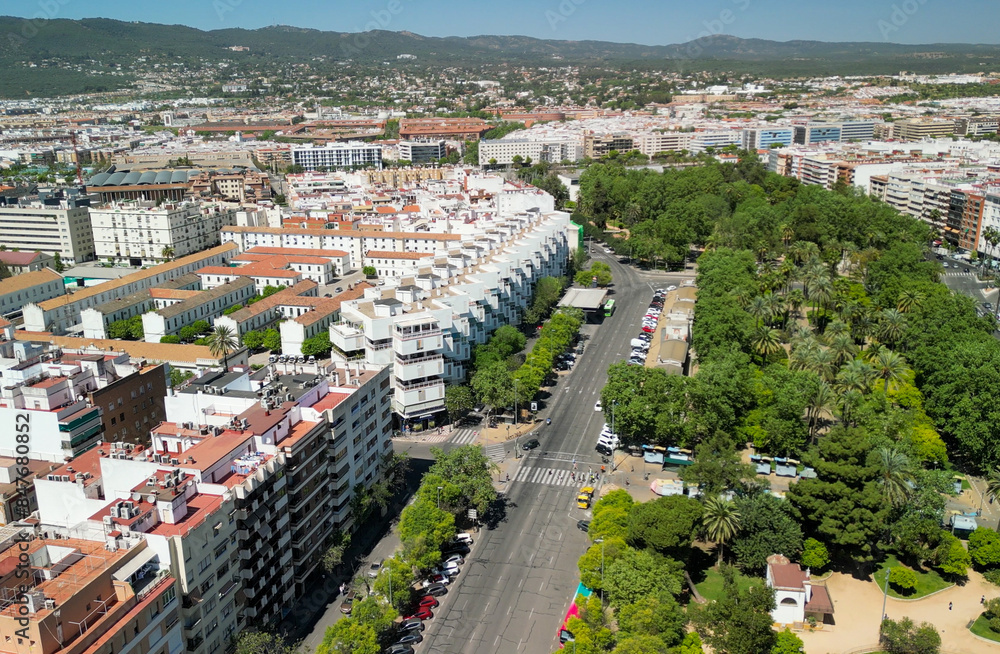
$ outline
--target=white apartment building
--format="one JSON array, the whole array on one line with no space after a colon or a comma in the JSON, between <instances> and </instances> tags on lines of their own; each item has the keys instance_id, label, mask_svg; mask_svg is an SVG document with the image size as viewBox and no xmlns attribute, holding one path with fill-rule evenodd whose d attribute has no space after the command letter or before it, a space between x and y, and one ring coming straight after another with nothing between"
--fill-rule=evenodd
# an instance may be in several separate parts
<instances>
[{"instance_id":1,"label":"white apartment building","mask_svg":"<svg viewBox=\"0 0 1000 654\"><path fill-rule=\"evenodd\" d=\"M128 263L130 265L153 265L201 251L220 244L219 235L222 228L236 224L236 211L219 205L204 205L193 202L171 203L158 206L154 203L133 201L109 204L91 211L97 259Z\"/></svg>"},{"instance_id":2,"label":"white apartment building","mask_svg":"<svg viewBox=\"0 0 1000 654\"><path fill-rule=\"evenodd\" d=\"M58 254L64 264L70 265L95 260L95 242L91 227L89 200L70 200L35 202L24 205L0 205L0 242L12 250L16 248L23 251L39 251L53 256Z\"/></svg>"},{"instance_id":3,"label":"white apartment building","mask_svg":"<svg viewBox=\"0 0 1000 654\"><path fill-rule=\"evenodd\" d=\"M382 168L382 146L358 142L330 143L324 146L296 147L292 148L292 163L302 167L307 170L352 168L373 166L377 168Z\"/></svg>"},{"instance_id":4,"label":"white apartment building","mask_svg":"<svg viewBox=\"0 0 1000 654\"><path fill-rule=\"evenodd\" d=\"M569 254L577 245L578 233L564 212L528 212L495 222L476 240L450 249L419 268L415 275L388 280L386 286L365 289L363 298L342 301L339 321L329 326L334 361L363 360L368 363L392 368L393 410L404 425L428 420L444 409L445 384L464 380L473 345L485 342L493 331L504 324L517 324L530 299L534 283L543 277L565 275Z\"/></svg>"},{"instance_id":5,"label":"white apartment building","mask_svg":"<svg viewBox=\"0 0 1000 654\"><path fill-rule=\"evenodd\" d=\"M54 334L60 335L76 328L81 322L81 313L86 309L100 306L131 294L158 286L207 266L223 264L239 251L231 242L203 251L183 257L177 260L150 267L98 285L81 289L74 293L39 302L32 302L24 306L24 326L27 331L50 331Z\"/></svg>"},{"instance_id":6,"label":"white apartment building","mask_svg":"<svg viewBox=\"0 0 1000 654\"><path fill-rule=\"evenodd\" d=\"M689 150L696 153L704 152L707 148L720 149L730 145L740 146L743 138L742 130L735 130L712 131L707 131L690 133Z\"/></svg>"},{"instance_id":7,"label":"white apartment building","mask_svg":"<svg viewBox=\"0 0 1000 654\"><path fill-rule=\"evenodd\" d=\"M479 144L479 162L480 166L489 164L493 161L499 165L511 165L515 156L520 156L522 160L530 159L535 163L543 161L551 163L559 163L565 160L577 161L583 158L583 141L562 138L541 140L529 139L506 139L482 140Z\"/></svg>"},{"instance_id":8,"label":"white apartment building","mask_svg":"<svg viewBox=\"0 0 1000 654\"><path fill-rule=\"evenodd\" d=\"M62 275L49 268L20 274L0 280L0 317L9 318L20 315L23 306L30 302L38 302L65 295L65 284Z\"/></svg>"},{"instance_id":9,"label":"white apartment building","mask_svg":"<svg viewBox=\"0 0 1000 654\"><path fill-rule=\"evenodd\" d=\"M142 314L144 340L149 343L160 343L162 337L178 333L184 327L200 320L211 323L230 307L246 303L249 299L257 295L257 290L253 280L247 277L241 277L230 282L225 283L211 289L195 293L190 297L160 309Z\"/></svg>"},{"instance_id":10,"label":"white apartment building","mask_svg":"<svg viewBox=\"0 0 1000 654\"><path fill-rule=\"evenodd\" d=\"M672 131L656 131L639 135L635 140L636 148L644 155L651 157L661 152L678 152L689 149L692 134L688 132Z\"/></svg>"}]
</instances>

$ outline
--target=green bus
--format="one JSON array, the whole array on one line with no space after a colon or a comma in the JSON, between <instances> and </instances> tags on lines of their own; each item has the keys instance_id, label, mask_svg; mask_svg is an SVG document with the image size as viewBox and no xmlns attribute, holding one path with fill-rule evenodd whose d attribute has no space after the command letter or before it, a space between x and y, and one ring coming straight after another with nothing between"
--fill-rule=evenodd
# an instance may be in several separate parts
<instances>
[{"instance_id":1,"label":"green bus","mask_svg":"<svg viewBox=\"0 0 1000 654\"><path fill-rule=\"evenodd\" d=\"M605 317L609 317L613 315L615 308L615 303L614 299L609 299L605 305Z\"/></svg>"}]
</instances>

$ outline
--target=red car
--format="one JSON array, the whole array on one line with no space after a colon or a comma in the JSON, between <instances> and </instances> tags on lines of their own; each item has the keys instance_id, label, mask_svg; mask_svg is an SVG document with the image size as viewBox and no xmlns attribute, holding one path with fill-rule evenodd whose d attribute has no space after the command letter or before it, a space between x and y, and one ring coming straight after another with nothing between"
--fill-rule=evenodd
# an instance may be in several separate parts
<instances>
[{"instance_id":1,"label":"red car","mask_svg":"<svg viewBox=\"0 0 1000 654\"><path fill-rule=\"evenodd\" d=\"M404 618L404 621L413 619L417 619L422 621L427 620L433 617L433 613L429 607L421 607L413 614Z\"/></svg>"},{"instance_id":2,"label":"red car","mask_svg":"<svg viewBox=\"0 0 1000 654\"><path fill-rule=\"evenodd\" d=\"M435 597L431 596L424 596L419 600L418 606L422 608L435 608L439 606L439 601Z\"/></svg>"},{"instance_id":3,"label":"red car","mask_svg":"<svg viewBox=\"0 0 1000 654\"><path fill-rule=\"evenodd\" d=\"M655 331L655 327L647 326L643 326L642 329L643 332L650 333Z\"/></svg>"}]
</instances>

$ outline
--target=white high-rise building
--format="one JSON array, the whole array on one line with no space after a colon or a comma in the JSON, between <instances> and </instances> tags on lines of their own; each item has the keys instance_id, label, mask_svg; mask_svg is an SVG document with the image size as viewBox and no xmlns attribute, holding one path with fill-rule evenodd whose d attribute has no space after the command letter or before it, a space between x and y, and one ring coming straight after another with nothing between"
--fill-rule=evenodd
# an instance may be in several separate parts
<instances>
[{"instance_id":1,"label":"white high-rise building","mask_svg":"<svg viewBox=\"0 0 1000 654\"><path fill-rule=\"evenodd\" d=\"M192 202L170 203L158 206L149 202L124 202L111 204L91 210L96 256L101 260L109 259L134 265L152 265L204 250L219 244L221 228L236 224L236 210L219 205L204 205Z\"/></svg>"}]
</instances>

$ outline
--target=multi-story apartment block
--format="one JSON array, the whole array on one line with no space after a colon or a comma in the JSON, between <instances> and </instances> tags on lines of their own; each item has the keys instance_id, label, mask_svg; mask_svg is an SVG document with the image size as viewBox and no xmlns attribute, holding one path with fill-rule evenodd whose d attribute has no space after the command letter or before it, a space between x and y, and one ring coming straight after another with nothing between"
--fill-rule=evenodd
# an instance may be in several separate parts
<instances>
[{"instance_id":1,"label":"multi-story apartment block","mask_svg":"<svg viewBox=\"0 0 1000 654\"><path fill-rule=\"evenodd\" d=\"M111 323L140 315L154 308L161 308L195 293L201 289L201 279L196 275L190 273L165 282L154 288L145 289L82 311L80 325L85 338L107 339L107 331Z\"/></svg>"},{"instance_id":2,"label":"multi-story apartment block","mask_svg":"<svg viewBox=\"0 0 1000 654\"><path fill-rule=\"evenodd\" d=\"M321 147L295 147L292 151L292 160L294 165L302 166L306 170L355 168L372 166L378 168L382 168L382 146L356 142L330 143Z\"/></svg>"},{"instance_id":3,"label":"multi-story apartment block","mask_svg":"<svg viewBox=\"0 0 1000 654\"><path fill-rule=\"evenodd\" d=\"M146 441L150 425L162 420L164 415L163 401L166 385L164 366L143 365L120 353L106 352L100 354L54 350L47 353L27 343L14 343L16 363L8 361L2 372L6 385L0 393L0 456L16 456L14 436L18 425L28 424L32 432L32 456L39 460L60 461L90 449L101 437L138 442Z\"/></svg>"},{"instance_id":4,"label":"multi-story apartment block","mask_svg":"<svg viewBox=\"0 0 1000 654\"><path fill-rule=\"evenodd\" d=\"M302 299L313 298L319 302L316 282L304 280L288 288L284 289L230 314L216 317L214 326L225 326L235 335L241 337L249 331L268 328L281 319L295 317L302 308Z\"/></svg>"},{"instance_id":5,"label":"multi-story apartment block","mask_svg":"<svg viewBox=\"0 0 1000 654\"><path fill-rule=\"evenodd\" d=\"M431 419L443 410L445 384L464 380L473 345L484 342L495 329L505 324L517 324L530 296L534 284L543 277L564 275L571 250L576 247L578 232L571 226L568 214L560 212L541 213L529 212L496 223L485 234L458 247L438 253L433 260L420 266L415 275L392 279L384 286L365 290L363 297L342 302L339 321L329 327L335 361L363 360L392 368L393 409L402 424L414 424Z\"/></svg>"},{"instance_id":6,"label":"multi-story apartment block","mask_svg":"<svg viewBox=\"0 0 1000 654\"><path fill-rule=\"evenodd\" d=\"M797 125L793 126L794 132L793 142L797 144L806 145L835 141L833 142L841 141L842 133L840 124L820 123L811 123L806 125Z\"/></svg>"},{"instance_id":7,"label":"multi-story apartment block","mask_svg":"<svg viewBox=\"0 0 1000 654\"><path fill-rule=\"evenodd\" d=\"M790 127L777 127L771 128L748 129L743 130L743 136L742 147L749 150L768 149L773 147L790 146L794 141L794 130Z\"/></svg>"},{"instance_id":8,"label":"multi-story apartment block","mask_svg":"<svg viewBox=\"0 0 1000 654\"><path fill-rule=\"evenodd\" d=\"M47 539L16 529L5 528L4 538L0 564L7 572L0 583L0 630L7 652L31 651L40 654L84 653L89 654L178 654L183 647L175 580L155 558L155 553L142 542L129 549L108 549L104 542L77 538ZM28 562L27 577L14 573L25 554Z\"/></svg>"},{"instance_id":9,"label":"multi-story apartment block","mask_svg":"<svg viewBox=\"0 0 1000 654\"><path fill-rule=\"evenodd\" d=\"M895 139L902 141L918 141L928 138L935 138L949 136L954 133L956 126L954 120L945 120L918 118L895 121L893 135Z\"/></svg>"},{"instance_id":10,"label":"multi-story apartment block","mask_svg":"<svg viewBox=\"0 0 1000 654\"><path fill-rule=\"evenodd\" d=\"M42 302L49 299L59 297L65 294L65 285L63 276L51 269L47 268L41 270L25 273L9 277L0 281L0 316L12 319L22 314L23 307L29 303Z\"/></svg>"},{"instance_id":11,"label":"multi-story apartment block","mask_svg":"<svg viewBox=\"0 0 1000 654\"><path fill-rule=\"evenodd\" d=\"M398 144L398 156L400 161L409 161L414 165L433 163L447 156L447 150L444 139L433 141L400 141Z\"/></svg>"},{"instance_id":12,"label":"multi-story apartment block","mask_svg":"<svg viewBox=\"0 0 1000 654\"><path fill-rule=\"evenodd\" d=\"M606 155L612 151L616 151L622 153L628 152L636 148L634 137L631 134L622 133L602 135L588 134L584 135L583 144L583 152L584 156L592 159L598 159Z\"/></svg>"},{"instance_id":13,"label":"multi-story apartment block","mask_svg":"<svg viewBox=\"0 0 1000 654\"><path fill-rule=\"evenodd\" d=\"M149 343L159 343L164 336L176 334L184 327L201 320L211 323L227 309L236 305L242 305L258 294L253 278L240 277L232 281L224 283L211 289L199 292L191 291L191 296L159 309L142 314L142 320L145 340Z\"/></svg>"},{"instance_id":14,"label":"multi-story apartment block","mask_svg":"<svg viewBox=\"0 0 1000 654\"><path fill-rule=\"evenodd\" d=\"M719 149L732 145L740 146L742 139L742 133L738 130L724 130L720 131L705 131L690 133L689 148L692 152L705 152L708 148Z\"/></svg>"},{"instance_id":15,"label":"multi-story apartment block","mask_svg":"<svg viewBox=\"0 0 1000 654\"><path fill-rule=\"evenodd\" d=\"M994 115L988 116L977 116L958 118L955 122L955 134L966 136L981 136L987 134L993 134L997 133L1000 126L1000 117Z\"/></svg>"},{"instance_id":16,"label":"multi-story apartment block","mask_svg":"<svg viewBox=\"0 0 1000 654\"><path fill-rule=\"evenodd\" d=\"M969 251L975 251L980 240L984 205L984 196L979 189L969 188L959 188L952 191L948 217L948 230L945 236L952 244Z\"/></svg>"},{"instance_id":17,"label":"multi-story apartment block","mask_svg":"<svg viewBox=\"0 0 1000 654\"><path fill-rule=\"evenodd\" d=\"M95 260L95 243L91 225L89 199L85 198L68 199L46 198L39 201L21 203L15 198L0 197L0 242L9 248L29 252L39 251L48 255L59 255L62 262L68 265Z\"/></svg>"},{"instance_id":18,"label":"multi-story apartment block","mask_svg":"<svg viewBox=\"0 0 1000 654\"><path fill-rule=\"evenodd\" d=\"M577 161L583 157L583 145L579 140L565 139L537 140L531 139L498 139L481 141L479 145L479 165L485 165L493 163L500 165L511 165L514 161L514 157L519 156L523 161L558 163L565 161Z\"/></svg>"},{"instance_id":19,"label":"multi-story apartment block","mask_svg":"<svg viewBox=\"0 0 1000 654\"><path fill-rule=\"evenodd\" d=\"M222 228L236 224L235 210L217 205L206 205L190 202L157 206L148 202L125 202L93 209L91 215L97 257L133 265L153 265L201 251L220 244L219 235Z\"/></svg>"},{"instance_id":20,"label":"multi-story apartment block","mask_svg":"<svg viewBox=\"0 0 1000 654\"><path fill-rule=\"evenodd\" d=\"M663 152L678 152L689 149L691 137L691 132L671 131L663 130L643 134L637 137L636 147L641 153L651 157Z\"/></svg>"},{"instance_id":21,"label":"multi-story apartment block","mask_svg":"<svg viewBox=\"0 0 1000 654\"><path fill-rule=\"evenodd\" d=\"M208 265L218 265L227 262L231 256L238 252L237 246L229 242L173 261L134 272L115 280L111 280L96 286L83 288L70 295L66 295L40 302L32 302L24 306L24 325L26 330L38 332L50 331L55 334L64 334L81 322L81 313L86 309L100 306L122 297L161 285L171 280L191 273Z\"/></svg>"}]
</instances>

